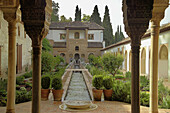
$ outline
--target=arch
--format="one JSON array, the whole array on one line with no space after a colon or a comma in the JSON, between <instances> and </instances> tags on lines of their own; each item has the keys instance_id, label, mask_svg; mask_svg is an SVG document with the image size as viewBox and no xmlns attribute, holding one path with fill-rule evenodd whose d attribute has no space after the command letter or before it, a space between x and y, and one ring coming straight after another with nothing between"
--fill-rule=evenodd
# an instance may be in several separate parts
<instances>
[{"instance_id":1,"label":"arch","mask_svg":"<svg viewBox=\"0 0 170 113\"><path fill-rule=\"evenodd\" d=\"M146 50L147 49L143 48L141 54L141 74L146 74Z\"/></svg>"},{"instance_id":2,"label":"arch","mask_svg":"<svg viewBox=\"0 0 170 113\"><path fill-rule=\"evenodd\" d=\"M125 51L125 61L124 65L126 72L127 70L127 51Z\"/></svg>"},{"instance_id":3,"label":"arch","mask_svg":"<svg viewBox=\"0 0 170 113\"><path fill-rule=\"evenodd\" d=\"M168 50L167 46L163 44L160 48L159 55L159 67L158 65L159 78L167 79L168 77Z\"/></svg>"},{"instance_id":4,"label":"arch","mask_svg":"<svg viewBox=\"0 0 170 113\"><path fill-rule=\"evenodd\" d=\"M80 35L79 32L75 32L74 37L75 39L79 39Z\"/></svg>"},{"instance_id":5,"label":"arch","mask_svg":"<svg viewBox=\"0 0 170 113\"><path fill-rule=\"evenodd\" d=\"M75 51L79 51L79 46L75 46Z\"/></svg>"},{"instance_id":6,"label":"arch","mask_svg":"<svg viewBox=\"0 0 170 113\"><path fill-rule=\"evenodd\" d=\"M131 73L131 66L132 54L130 49L129 56L129 70Z\"/></svg>"},{"instance_id":7,"label":"arch","mask_svg":"<svg viewBox=\"0 0 170 113\"><path fill-rule=\"evenodd\" d=\"M164 60L168 60L168 48L164 45L162 45L160 49L159 55L159 59Z\"/></svg>"},{"instance_id":8,"label":"arch","mask_svg":"<svg viewBox=\"0 0 170 113\"><path fill-rule=\"evenodd\" d=\"M90 55L94 55L94 53L89 53L88 58Z\"/></svg>"},{"instance_id":9,"label":"arch","mask_svg":"<svg viewBox=\"0 0 170 113\"><path fill-rule=\"evenodd\" d=\"M64 58L64 60L66 60L66 56L65 53L61 53L60 56Z\"/></svg>"},{"instance_id":10,"label":"arch","mask_svg":"<svg viewBox=\"0 0 170 113\"><path fill-rule=\"evenodd\" d=\"M80 58L80 56L77 52L74 56L74 58L76 61L77 64Z\"/></svg>"}]
</instances>

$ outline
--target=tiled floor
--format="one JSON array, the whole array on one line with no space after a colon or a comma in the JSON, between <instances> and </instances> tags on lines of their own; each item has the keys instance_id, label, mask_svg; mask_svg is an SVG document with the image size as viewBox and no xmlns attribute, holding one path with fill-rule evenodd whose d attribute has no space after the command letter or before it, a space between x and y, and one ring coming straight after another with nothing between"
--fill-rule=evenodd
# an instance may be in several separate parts
<instances>
[{"instance_id":1,"label":"tiled floor","mask_svg":"<svg viewBox=\"0 0 170 113\"><path fill-rule=\"evenodd\" d=\"M112 101L105 101L101 102L92 102L98 105L98 108L95 110L87 112L80 112L83 113L130 113L131 109L131 108L130 104L120 102ZM61 102L55 102L51 100L49 101L42 101L41 104L41 113L79 113L77 112L71 112L63 111L59 109L59 104L60 106ZM16 106L16 113L31 113L31 102L26 102L28 103L18 104ZM149 109L150 108L146 107L141 106L141 113L149 113ZM159 113L170 113L170 109L159 109ZM0 107L0 113L5 113L6 109L5 107Z\"/></svg>"}]
</instances>

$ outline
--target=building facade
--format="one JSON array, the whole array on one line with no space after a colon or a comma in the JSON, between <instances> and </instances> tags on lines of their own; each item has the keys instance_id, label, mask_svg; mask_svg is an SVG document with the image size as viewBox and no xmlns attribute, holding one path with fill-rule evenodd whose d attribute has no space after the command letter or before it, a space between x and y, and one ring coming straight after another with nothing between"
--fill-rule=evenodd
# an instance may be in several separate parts
<instances>
[{"instance_id":1,"label":"building facade","mask_svg":"<svg viewBox=\"0 0 170 113\"><path fill-rule=\"evenodd\" d=\"M159 49L158 54L159 52L158 65L158 71L159 75L158 75L161 80L161 78L166 79L170 78L170 23L167 24L162 26L161 26L160 30L159 39ZM124 56L124 60L122 68L126 71L131 71L131 55L132 57L131 48L131 42L130 38L127 38L117 43L107 47L101 50L103 54L107 52L113 52L115 55L119 53L123 55ZM141 75L147 75L149 78L150 72L150 55L151 55L150 51L151 47L151 43L150 30L148 30L142 38L141 42L140 55L140 71Z\"/></svg>"},{"instance_id":2,"label":"building facade","mask_svg":"<svg viewBox=\"0 0 170 113\"><path fill-rule=\"evenodd\" d=\"M74 59L80 59L85 62L89 61L88 60L88 56L91 54L96 55L94 56L99 56L101 55L101 51L100 51L103 47L103 32L104 28L95 23L83 22L53 22L52 24L51 22L49 34L48 33L47 38L50 42L53 47L53 54L54 56L59 55L64 57L67 63L68 63Z\"/></svg>"},{"instance_id":3,"label":"building facade","mask_svg":"<svg viewBox=\"0 0 170 113\"><path fill-rule=\"evenodd\" d=\"M18 19L16 25L16 70L17 74L24 72L25 70L29 70L31 67L31 52L32 48L31 46L32 42L28 35L26 34L23 23L21 21L21 13L19 9L17 12L17 17ZM8 22L4 19L3 14L3 13L0 9L0 65L0 78L7 78L8 70L8 45L9 41L8 28Z\"/></svg>"}]
</instances>

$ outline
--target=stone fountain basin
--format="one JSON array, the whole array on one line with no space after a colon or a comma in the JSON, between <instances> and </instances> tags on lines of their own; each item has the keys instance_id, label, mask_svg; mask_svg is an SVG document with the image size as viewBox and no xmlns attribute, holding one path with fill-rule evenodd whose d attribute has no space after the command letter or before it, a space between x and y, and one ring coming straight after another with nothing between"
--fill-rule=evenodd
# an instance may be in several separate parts
<instances>
[{"instance_id":1,"label":"stone fountain basin","mask_svg":"<svg viewBox=\"0 0 170 113\"><path fill-rule=\"evenodd\" d=\"M92 102L90 101L74 101L68 100L70 101L66 101L65 104L68 108L75 109L82 109L89 108L91 106Z\"/></svg>"}]
</instances>

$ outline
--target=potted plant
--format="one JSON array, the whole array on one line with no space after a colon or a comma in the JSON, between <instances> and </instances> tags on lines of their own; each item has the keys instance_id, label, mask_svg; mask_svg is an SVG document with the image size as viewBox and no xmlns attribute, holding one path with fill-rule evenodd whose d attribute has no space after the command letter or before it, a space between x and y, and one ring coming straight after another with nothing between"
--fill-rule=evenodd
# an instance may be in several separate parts
<instances>
[{"instance_id":1,"label":"potted plant","mask_svg":"<svg viewBox=\"0 0 170 113\"><path fill-rule=\"evenodd\" d=\"M41 88L42 86L41 93L41 99L44 100L48 100L48 98L50 91L49 86L50 88L50 77L47 75L43 76L42 75L41 82Z\"/></svg>"},{"instance_id":2,"label":"potted plant","mask_svg":"<svg viewBox=\"0 0 170 113\"><path fill-rule=\"evenodd\" d=\"M53 87L52 91L54 99L54 101L60 101L62 97L63 91L62 86L62 82L61 77L55 77L52 81L52 89Z\"/></svg>"},{"instance_id":3,"label":"potted plant","mask_svg":"<svg viewBox=\"0 0 170 113\"><path fill-rule=\"evenodd\" d=\"M112 76L105 76L103 79L103 84L104 88L105 88L103 92L104 92L104 99L107 100L111 100L112 95L113 91L112 89L113 85L113 80Z\"/></svg>"},{"instance_id":4,"label":"potted plant","mask_svg":"<svg viewBox=\"0 0 170 113\"><path fill-rule=\"evenodd\" d=\"M101 97L103 92L102 88L103 86L103 76L101 75L94 75L92 80L92 84L95 88L92 89L93 93L94 100L99 101L101 101Z\"/></svg>"}]
</instances>

